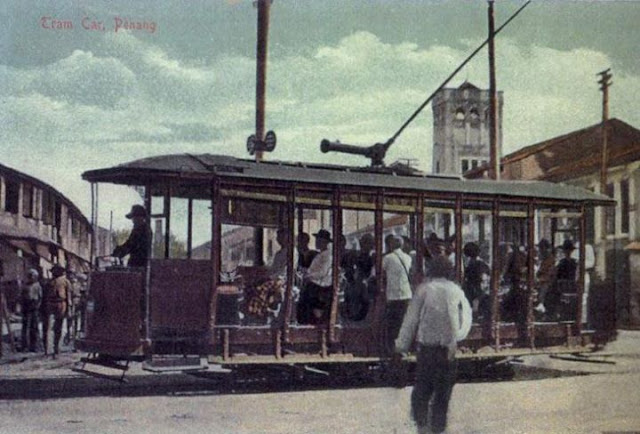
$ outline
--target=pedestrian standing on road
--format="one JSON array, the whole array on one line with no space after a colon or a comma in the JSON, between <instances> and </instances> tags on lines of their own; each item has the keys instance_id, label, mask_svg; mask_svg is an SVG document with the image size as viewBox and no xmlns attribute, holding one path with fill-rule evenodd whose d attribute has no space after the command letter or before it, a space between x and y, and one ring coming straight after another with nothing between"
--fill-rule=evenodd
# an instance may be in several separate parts
<instances>
[{"instance_id":1,"label":"pedestrian standing on road","mask_svg":"<svg viewBox=\"0 0 640 434\"><path fill-rule=\"evenodd\" d=\"M39 324L39 312L42 299L42 288L39 282L39 274L37 270L32 268L28 270L26 280L21 289L21 299L22 321L21 337L22 351L36 352L38 343L39 332L38 328Z\"/></svg>"},{"instance_id":2,"label":"pedestrian standing on road","mask_svg":"<svg viewBox=\"0 0 640 434\"><path fill-rule=\"evenodd\" d=\"M53 344L53 357L56 358L59 353L59 347L62 331L62 324L69 310L71 304L72 290L71 284L66 277L64 268L56 264L52 269L52 278L45 286L43 293L43 301L44 311L43 326L44 352L47 356L49 349L49 345L48 347L50 323L53 322L54 341Z\"/></svg>"},{"instance_id":3,"label":"pedestrian standing on road","mask_svg":"<svg viewBox=\"0 0 640 434\"><path fill-rule=\"evenodd\" d=\"M411 398L412 417L416 423L419 434L445 432L449 402L456 379L457 364L455 358L457 342L467 337L471 327L472 318L470 304L461 288L452 280L454 271L450 262L444 257L438 257L433 260L430 280L426 281L419 286L409 306L396 342L396 352L401 354L407 352L415 339L417 343L416 379Z\"/></svg>"}]
</instances>

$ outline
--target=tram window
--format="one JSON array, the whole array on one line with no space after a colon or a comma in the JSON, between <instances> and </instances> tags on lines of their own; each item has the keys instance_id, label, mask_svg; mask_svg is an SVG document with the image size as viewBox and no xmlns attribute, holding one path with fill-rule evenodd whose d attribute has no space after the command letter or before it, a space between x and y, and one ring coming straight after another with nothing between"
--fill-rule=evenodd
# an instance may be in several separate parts
<instances>
[{"instance_id":1,"label":"tram window","mask_svg":"<svg viewBox=\"0 0 640 434\"><path fill-rule=\"evenodd\" d=\"M535 284L537 291L534 311L537 319L543 321L576 320L578 303L582 303L583 311L582 321L586 321L590 282L590 270L595 266L595 256L593 248L590 244L585 244L585 267L587 271L584 277L584 287L583 298L580 302L577 298L579 277L580 251L580 214L577 210L565 209L544 209L538 211L537 222L537 246Z\"/></svg>"},{"instance_id":2,"label":"tram window","mask_svg":"<svg viewBox=\"0 0 640 434\"><path fill-rule=\"evenodd\" d=\"M499 267L501 271L500 292L500 302L501 308L500 317L502 321L524 324L527 317L528 295L528 227L524 205L521 209L515 207L500 216L500 227L498 255Z\"/></svg>"},{"instance_id":3,"label":"tram window","mask_svg":"<svg viewBox=\"0 0 640 434\"><path fill-rule=\"evenodd\" d=\"M436 256L445 256L450 260L452 264L456 264L455 249L455 234L454 201L427 201L425 205L424 214L424 227L423 232L425 238L423 242L425 265L424 270L427 277L430 275L430 263L432 258Z\"/></svg>"},{"instance_id":4,"label":"tram window","mask_svg":"<svg viewBox=\"0 0 640 434\"><path fill-rule=\"evenodd\" d=\"M342 237L344 241L344 249L341 253L340 305L339 309L340 319L350 321L361 321L365 319L375 296L376 283L375 278L375 213L371 211L353 210L343 210Z\"/></svg>"},{"instance_id":5,"label":"tram window","mask_svg":"<svg viewBox=\"0 0 640 434\"><path fill-rule=\"evenodd\" d=\"M286 206L281 202L273 202L234 197L226 197L223 202L222 211L220 254L220 274L218 278L222 286L231 285L239 294L223 294L221 299L235 299L237 316L230 318L244 325L261 325L268 324L281 314L287 281L287 253L289 228L280 225L286 221Z\"/></svg>"},{"instance_id":6,"label":"tram window","mask_svg":"<svg viewBox=\"0 0 640 434\"><path fill-rule=\"evenodd\" d=\"M295 223L296 253L293 258L296 263L296 277L292 291L292 297L293 307L290 322L300 324L322 324L329 320L331 304L334 292L333 287L333 243L337 241L333 231L333 214L330 209L313 208L299 204L295 210ZM303 203L329 199L303 194L298 199Z\"/></svg>"},{"instance_id":7,"label":"tram window","mask_svg":"<svg viewBox=\"0 0 640 434\"><path fill-rule=\"evenodd\" d=\"M192 222L191 245L191 259L210 259L211 255L211 224L212 216L210 200L193 200L192 207Z\"/></svg>"},{"instance_id":8,"label":"tram window","mask_svg":"<svg viewBox=\"0 0 640 434\"><path fill-rule=\"evenodd\" d=\"M464 202L463 207L463 223L462 227L463 277L462 287L473 309L473 322L481 322L490 320L491 312L491 268L493 264L491 255L492 251L493 233L491 213L492 206L491 202Z\"/></svg>"},{"instance_id":9,"label":"tram window","mask_svg":"<svg viewBox=\"0 0 640 434\"><path fill-rule=\"evenodd\" d=\"M172 197L170 202L169 239L169 258L175 258L182 259L187 258L188 230L188 208L188 199L178 198Z\"/></svg>"}]
</instances>

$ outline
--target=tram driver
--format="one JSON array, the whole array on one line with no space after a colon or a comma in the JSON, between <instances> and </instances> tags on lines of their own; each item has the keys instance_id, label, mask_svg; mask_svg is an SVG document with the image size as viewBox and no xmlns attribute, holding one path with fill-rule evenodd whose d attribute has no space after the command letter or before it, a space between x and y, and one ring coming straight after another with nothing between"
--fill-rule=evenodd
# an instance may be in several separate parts
<instances>
[{"instance_id":1,"label":"tram driver","mask_svg":"<svg viewBox=\"0 0 640 434\"><path fill-rule=\"evenodd\" d=\"M116 247L111 256L122 258L129 254L129 259L127 265L130 267L146 267L150 252L152 239L152 234L146 210L142 205L137 204L132 206L131 210L126 216L126 218L132 220L133 228L127 241L123 244Z\"/></svg>"}]
</instances>

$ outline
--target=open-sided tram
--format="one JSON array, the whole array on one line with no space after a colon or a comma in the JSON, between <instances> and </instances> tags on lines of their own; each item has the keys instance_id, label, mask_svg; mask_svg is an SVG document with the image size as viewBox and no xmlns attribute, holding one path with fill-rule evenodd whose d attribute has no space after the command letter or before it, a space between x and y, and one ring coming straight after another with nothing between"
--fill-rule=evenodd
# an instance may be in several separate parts
<instances>
[{"instance_id":1,"label":"open-sided tram","mask_svg":"<svg viewBox=\"0 0 640 434\"><path fill-rule=\"evenodd\" d=\"M585 285L589 246L585 244L586 219L596 206L609 206L610 198L571 186L541 182L471 180L423 175L406 167L369 168L277 162L259 162L218 155L177 154L147 158L112 167L85 172L82 177L93 184L107 183L131 186L143 191L144 205L152 220L154 247L146 268L108 267L91 272L84 334L75 345L98 360L142 360L161 355L197 355L227 366L268 363L298 365L357 362L376 363L384 359L384 318L385 298L382 265L385 235L404 236L413 260L412 275L415 282L428 277L429 259L436 254L446 254L455 265L457 281L465 282L464 246L473 242L490 270L483 283L482 299L474 302L474 328L457 353L459 358L487 358L539 353L587 351L611 339L615 332L602 321L595 323L589 319L589 287ZM325 310L312 321L300 317L304 275L304 234L317 234L322 228L331 235L331 293ZM543 238L556 250L568 239L576 246L577 279L563 286L561 305L556 316L548 317L535 310L540 284L538 246ZM357 256L371 260L367 271L358 266ZM284 267L274 271L274 257L286 258ZM614 315L614 310L601 305L606 314ZM174 248L179 239L184 249Z\"/></svg>"}]
</instances>

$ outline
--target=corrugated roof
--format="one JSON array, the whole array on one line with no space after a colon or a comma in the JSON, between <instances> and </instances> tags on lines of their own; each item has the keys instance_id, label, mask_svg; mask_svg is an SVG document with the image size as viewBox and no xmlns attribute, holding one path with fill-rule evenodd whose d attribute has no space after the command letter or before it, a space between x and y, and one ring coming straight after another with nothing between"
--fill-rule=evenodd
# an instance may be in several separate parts
<instances>
[{"instance_id":1,"label":"corrugated roof","mask_svg":"<svg viewBox=\"0 0 640 434\"><path fill-rule=\"evenodd\" d=\"M353 186L376 186L388 189L409 189L419 191L445 193L465 193L479 195L501 195L511 197L536 197L540 198L612 203L609 198L574 186L536 181L513 181L469 180L420 174L406 175L379 173L372 169L332 165L309 164L273 161L260 163L250 160L210 154L174 154L141 159L109 168L88 171L83 174L83 178L92 182L106 182L122 184L132 184L157 181L159 175L167 177L194 178L218 176L222 178L238 178L279 182Z\"/></svg>"}]
</instances>

